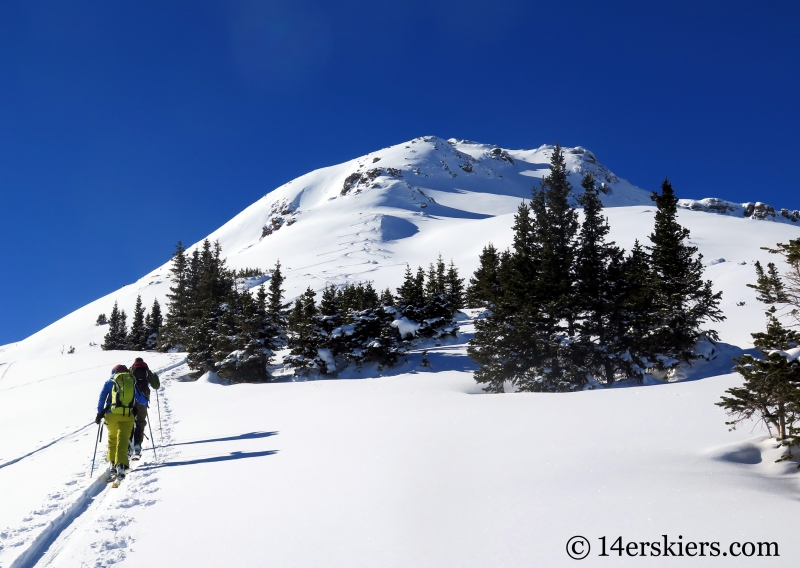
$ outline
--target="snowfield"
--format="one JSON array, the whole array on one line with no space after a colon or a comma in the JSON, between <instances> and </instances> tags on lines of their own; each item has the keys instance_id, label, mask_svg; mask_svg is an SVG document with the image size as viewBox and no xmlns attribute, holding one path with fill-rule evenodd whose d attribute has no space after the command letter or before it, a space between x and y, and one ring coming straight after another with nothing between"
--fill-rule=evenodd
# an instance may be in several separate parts
<instances>
[{"instance_id":1,"label":"snowfield","mask_svg":"<svg viewBox=\"0 0 800 568\"><path fill-rule=\"evenodd\" d=\"M569 394L483 394L472 378L473 364L465 353L475 311L465 311L457 339L420 346L394 369L348 371L343 379L229 386L211 374L192 381L182 353L103 352L99 347L107 328L94 322L116 302L131 315L137 294L148 308L156 297L165 309L170 264L158 267L144 278L80 309L21 342L0 347L0 568L145 566L414 567L571 566L566 544L573 535L585 536L593 549L581 565L729 565L723 556L670 557L651 560L599 556L602 537L623 542L718 542L721 555L732 542L777 542L780 557L739 559L739 566L784 566L798 555L793 506L800 495L796 463L774 463L780 453L759 423L729 433L724 412L714 405L726 389L741 383L730 358L752 348L750 333L764 328L763 310L746 284L755 281L753 262L779 261L760 248L800 236L797 224L784 217L761 220L694 208L681 211L680 218L704 256L706 275L722 293L726 321L717 325L721 338L714 360L681 370L678 382L618 386ZM269 268L280 258L290 300L310 286L371 280L378 289L399 286L406 264L427 266L440 253L468 278L485 243L509 247L515 208L547 170L551 147L519 151L427 136L303 176L271 192L208 237L221 242L229 266ZM147 441L143 458L117 490L97 481L103 463L104 433L93 477L89 475L97 429L93 419L101 386L115 363L129 363L140 354L160 376L161 428L155 406L150 409L156 452ZM586 169L608 185L604 199L614 241L629 250L636 238L647 244L655 210L647 193L610 172L588 151L579 147L566 153L574 188ZM423 347L432 366L421 367Z\"/></svg>"}]
</instances>

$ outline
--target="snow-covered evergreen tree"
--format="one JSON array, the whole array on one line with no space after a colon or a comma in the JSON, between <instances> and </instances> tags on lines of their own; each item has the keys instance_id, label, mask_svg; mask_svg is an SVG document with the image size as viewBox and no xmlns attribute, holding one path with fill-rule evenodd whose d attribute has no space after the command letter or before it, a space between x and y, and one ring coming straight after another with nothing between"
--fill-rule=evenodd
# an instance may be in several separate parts
<instances>
[{"instance_id":1,"label":"snow-covered evergreen tree","mask_svg":"<svg viewBox=\"0 0 800 568\"><path fill-rule=\"evenodd\" d=\"M284 363L294 367L296 375L306 377L315 372L323 374L336 371L328 367L334 366L331 361L322 358L319 351L324 346L327 335L319 325L321 321L315 300L316 293L310 287L297 299L289 316L288 325L289 336L288 343L290 354L284 358Z\"/></svg>"},{"instance_id":2,"label":"snow-covered evergreen tree","mask_svg":"<svg viewBox=\"0 0 800 568\"><path fill-rule=\"evenodd\" d=\"M761 353L761 358L746 354L737 359L734 369L744 377L744 382L741 387L731 387L717 404L726 410L731 419L727 424L734 428L739 424L754 417L764 421L775 429L777 439L791 446L798 445L798 430L795 425L800 417L800 363L787 357L785 350L797 347L800 342L800 334L783 327L772 311L768 313L767 333L753 333L754 343Z\"/></svg>"}]
</instances>

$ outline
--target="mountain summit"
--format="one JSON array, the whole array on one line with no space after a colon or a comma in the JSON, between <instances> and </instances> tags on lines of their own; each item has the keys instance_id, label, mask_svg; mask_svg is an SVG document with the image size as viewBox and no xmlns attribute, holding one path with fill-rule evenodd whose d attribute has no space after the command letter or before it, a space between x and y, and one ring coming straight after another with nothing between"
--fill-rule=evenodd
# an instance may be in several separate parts
<instances>
[{"instance_id":1,"label":"mountain summit","mask_svg":"<svg viewBox=\"0 0 800 568\"><path fill-rule=\"evenodd\" d=\"M287 296L290 300L308 287L319 290L327 283L342 284L370 280L378 289L399 286L406 264L426 266L441 253L446 260L452 259L467 278L475 268L480 250L490 241L501 250L510 244L512 219L521 200L530 198L532 187L547 175L554 146L544 145L532 150L513 150L471 141L424 136L300 176L266 194L206 238L219 242L229 267L269 269L280 259L283 267ZM13 347L30 353L55 352L75 345L76 350L99 349L106 327L94 325L99 314L109 314L115 300L130 316L138 295L147 307L156 299L165 307L170 284L169 261L137 281L76 311ZM610 171L588 149L579 147L563 149L575 200L584 173L591 173L600 187L606 214L619 220L612 223L612 234L620 245L629 248L637 238L644 242L652 224L650 192L635 186ZM720 199L686 200L681 201L694 235L716 225L714 218L748 223L755 219L780 220L793 235L800 212L777 212L765 204L734 204ZM766 245L774 245L786 231L766 229L767 224L758 223ZM720 259L715 238L699 243L706 257ZM731 232L735 239L747 234L751 225L739 226ZM259 284L264 279L243 281L245 287ZM171 251L175 243L164 243L164 252ZM4 346L8 358L12 346ZM188 247L189 252L201 244Z\"/></svg>"}]
</instances>

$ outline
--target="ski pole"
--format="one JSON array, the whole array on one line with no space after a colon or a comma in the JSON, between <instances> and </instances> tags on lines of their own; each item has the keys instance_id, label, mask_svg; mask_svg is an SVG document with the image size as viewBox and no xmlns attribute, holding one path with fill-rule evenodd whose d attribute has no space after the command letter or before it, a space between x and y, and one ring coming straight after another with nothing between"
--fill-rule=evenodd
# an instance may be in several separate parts
<instances>
[{"instance_id":1,"label":"ski pole","mask_svg":"<svg viewBox=\"0 0 800 568\"><path fill-rule=\"evenodd\" d=\"M157 405L159 420L159 425L160 435L162 443L163 445L163 431L161 419L160 406L159 389L156 389L157 401Z\"/></svg>"},{"instance_id":2,"label":"ski pole","mask_svg":"<svg viewBox=\"0 0 800 568\"><path fill-rule=\"evenodd\" d=\"M92 476L96 458L96 453L99 442L102 435L102 420L98 425L98 434L96 438L96 442L95 446L90 474L90 478Z\"/></svg>"},{"instance_id":3,"label":"ski pole","mask_svg":"<svg viewBox=\"0 0 800 568\"><path fill-rule=\"evenodd\" d=\"M149 415L147 415L147 421L148 427L150 431L150 438L154 454L154 458L157 459L157 455L156 455L154 438L152 433L152 429L149 418Z\"/></svg>"}]
</instances>

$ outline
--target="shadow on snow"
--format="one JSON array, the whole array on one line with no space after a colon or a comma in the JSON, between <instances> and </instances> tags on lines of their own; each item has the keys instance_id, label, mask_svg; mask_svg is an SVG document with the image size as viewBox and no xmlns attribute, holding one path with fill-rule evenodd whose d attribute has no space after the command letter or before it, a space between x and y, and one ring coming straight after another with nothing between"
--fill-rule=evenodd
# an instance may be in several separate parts
<instances>
[{"instance_id":1,"label":"shadow on snow","mask_svg":"<svg viewBox=\"0 0 800 568\"><path fill-rule=\"evenodd\" d=\"M278 450L267 450L269 451L246 452L236 451L226 455L171 462L167 462L139 467L137 470L151 470L172 467L210 463L227 461L251 458L267 456L276 454Z\"/></svg>"},{"instance_id":2,"label":"shadow on snow","mask_svg":"<svg viewBox=\"0 0 800 568\"><path fill-rule=\"evenodd\" d=\"M277 430L269 432L254 432L233 436L192 441L172 443L156 447L167 447L198 444L215 442L244 440L257 439L273 436L278 434Z\"/></svg>"}]
</instances>

